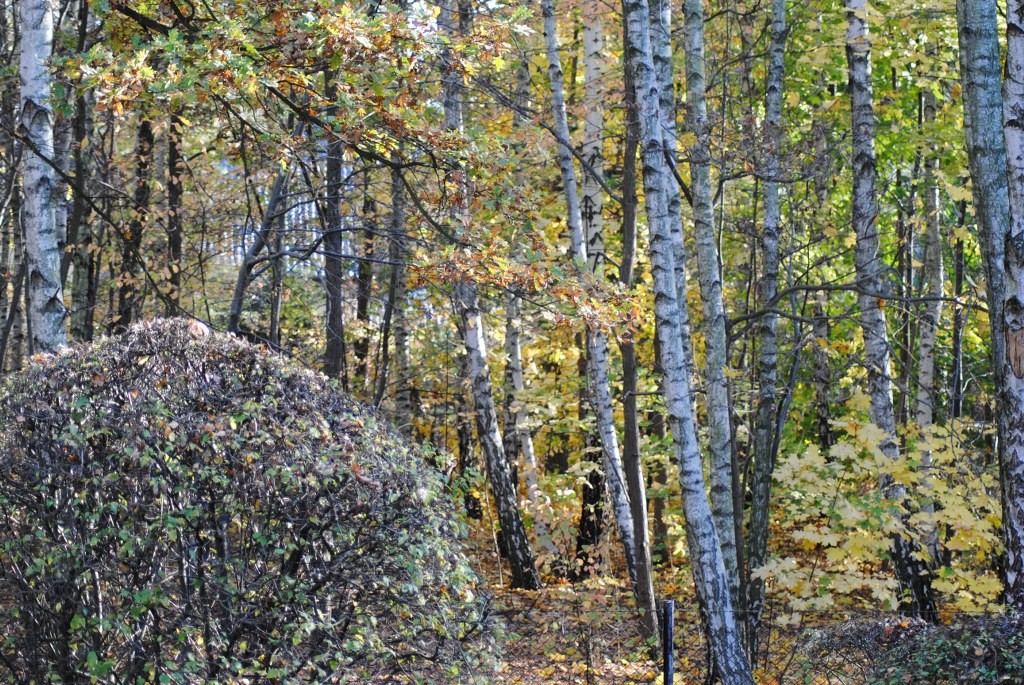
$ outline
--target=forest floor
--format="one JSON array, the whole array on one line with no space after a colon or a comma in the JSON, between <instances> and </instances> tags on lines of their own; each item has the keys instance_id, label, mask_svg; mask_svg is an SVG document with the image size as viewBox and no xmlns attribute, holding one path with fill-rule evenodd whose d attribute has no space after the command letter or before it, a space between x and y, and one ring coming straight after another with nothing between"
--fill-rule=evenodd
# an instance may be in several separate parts
<instances>
[{"instance_id":1,"label":"forest floor","mask_svg":"<svg viewBox=\"0 0 1024 685\"><path fill-rule=\"evenodd\" d=\"M611 550L604 549L606 562L589 579L575 583L547 574L544 587L536 591L508 590L507 571L501 567L495 541L479 531L487 526L477 526L468 542L470 556L494 602L494 612L502 626L498 676L478 681L512 685L623 685L633 683L663 683L660 638L652 645L643 640L631 592L622 563ZM837 629L849 616L823 614L773 616L766 621L760 659L754 664L755 682L771 685L788 682L827 683L853 683L862 681L864 664L841 656L838 661L813 657L806 651L813 643L807 636ZM659 596L675 600L676 622L674 637L675 683L706 683L708 655L687 567L659 568Z\"/></svg>"},{"instance_id":2,"label":"forest floor","mask_svg":"<svg viewBox=\"0 0 1024 685\"><path fill-rule=\"evenodd\" d=\"M585 581L573 582L546 574L544 587L536 591L509 590L507 586L507 570L502 569L494 540L477 531L486 526L478 526L470 536L468 552L494 600L494 610L502 626L500 668L493 682L512 685L643 683L661 683L660 646L649 646L643 639L629 585L614 576L595 574ZM613 557L609 566L619 566ZM603 574L610 574L612 569L604 569Z\"/></svg>"}]
</instances>

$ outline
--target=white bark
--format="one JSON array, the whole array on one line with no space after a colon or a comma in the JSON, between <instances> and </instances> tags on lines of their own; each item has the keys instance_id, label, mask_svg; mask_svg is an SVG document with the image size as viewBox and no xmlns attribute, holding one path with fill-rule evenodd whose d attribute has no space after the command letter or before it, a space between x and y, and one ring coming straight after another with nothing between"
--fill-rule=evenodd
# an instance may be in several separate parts
<instances>
[{"instance_id":1,"label":"white bark","mask_svg":"<svg viewBox=\"0 0 1024 685\"><path fill-rule=\"evenodd\" d=\"M867 390L870 402L869 414L872 422L886 435L879 448L890 460L899 458L891 382L890 353L886 318L881 303L886 291L883 275L884 263L880 247L876 190L876 162L874 144L874 116L870 61L870 42L866 20L866 0L847 0L847 24L846 42L852 117L853 177L852 221L856 236L854 252L861 326L864 340L864 362L867 369ZM900 604L910 613L927 618L935 618L935 606L926 565L917 557L916 543L896 534L893 538L893 559L902 595ZM901 503L906 497L905 487L890 482L885 485L887 497Z\"/></svg>"},{"instance_id":2,"label":"white bark","mask_svg":"<svg viewBox=\"0 0 1024 685\"><path fill-rule=\"evenodd\" d=\"M672 167L677 167L677 139L676 108L672 43L671 0L653 0L650 5L650 20L649 31L653 64L658 87L660 132L664 149ZM672 179L665 190L666 209L671 225L675 265L675 277L677 288L677 296L680 302L687 302L688 283L686 268L688 260L688 254L684 243L680 186ZM691 383L695 380L696 374L691 337L691 329L688 306L680 309L680 326L683 348ZM691 403L696 399L691 394Z\"/></svg>"},{"instance_id":3,"label":"white bark","mask_svg":"<svg viewBox=\"0 0 1024 685\"><path fill-rule=\"evenodd\" d=\"M479 308L477 286L465 278L456 288L456 304L464 325L464 340L468 361L468 368L479 439L487 464L489 478L505 546L508 552L513 588L536 589L541 583L519 508L517 485L500 433L487 353L483 323ZM451 63L451 52L446 50L444 55L442 85L444 97L445 128L450 131L461 131L463 122L461 76ZM438 20L440 28L450 41L456 37L455 15L451 0L442 0ZM451 209L453 223L460 221L466 207L459 205Z\"/></svg>"},{"instance_id":4,"label":"white bark","mask_svg":"<svg viewBox=\"0 0 1024 685\"><path fill-rule=\"evenodd\" d=\"M942 239L940 227L940 210L938 181L936 175L939 159L933 155L928 155L924 162L924 189L923 193L925 221L923 277L925 300L919 326L918 355L918 374L914 415L917 426L923 430L932 425L937 397L935 378L936 356L935 352L942 311L945 278ZM925 86L921 95L922 103L922 124L934 122L937 103L933 92ZM937 530L934 524L930 522L924 526L924 537L933 564L938 561L940 552ZM931 491L930 472L932 464L932 452L926 449L921 455L921 465L926 489ZM928 501L922 505L922 510L928 513L935 512L934 502Z\"/></svg>"},{"instance_id":5,"label":"white bark","mask_svg":"<svg viewBox=\"0 0 1024 685\"><path fill-rule=\"evenodd\" d=\"M588 327L586 334L587 358L590 399L593 405L601 439L606 483L610 497L617 529L623 546L631 580L636 581L636 555L633 531L633 525L615 422L608 371L607 342L600 330ZM552 97L551 101L555 134L560 141L570 141L564 97L564 84L558 47L554 0L541 0ZM567 223L569 228L574 258L582 268L588 264L588 253L572 153L565 145L560 145L558 154L567 205Z\"/></svg>"},{"instance_id":6,"label":"white bark","mask_svg":"<svg viewBox=\"0 0 1024 685\"><path fill-rule=\"evenodd\" d=\"M703 327L705 339L705 371L704 375L709 436L711 505L719 535L732 597L737 600L739 572L733 487L733 470L728 381L725 372L728 365L726 319L718 252L713 217L705 85L704 22L702 0L685 0L684 5L684 38L685 42L687 107L686 126L694 141L688 150L693 214L700 288L703 302Z\"/></svg>"},{"instance_id":7,"label":"white bark","mask_svg":"<svg viewBox=\"0 0 1024 685\"><path fill-rule=\"evenodd\" d=\"M1006 243L1003 321L993 321L994 335L1003 335L1006 341L1007 368L1002 377L1004 382L1001 393L1007 428L1002 454L1003 506L1003 524L1006 559L1005 576L1007 603L1018 610L1024 610L1024 0L1010 0L1007 5L1007 53L1003 94L1003 131L1005 136L1009 202L1009 223Z\"/></svg>"},{"instance_id":8,"label":"white bark","mask_svg":"<svg viewBox=\"0 0 1024 685\"><path fill-rule=\"evenodd\" d=\"M582 13L584 61L584 127L582 155L590 168L583 174L581 189L581 207L588 268L593 273L598 273L604 258L603 219L603 197L598 178L604 173L602 136L604 132L604 93L603 83L605 71L603 50L604 46L602 14L605 10L605 6L595 0L587 0Z\"/></svg>"},{"instance_id":9,"label":"white bark","mask_svg":"<svg viewBox=\"0 0 1024 685\"><path fill-rule=\"evenodd\" d=\"M667 168L660 126L659 86L650 47L650 11L646 0L626 0L623 4L628 46L626 57L627 68L631 70L636 88L640 125L645 203L650 234L650 249L658 340L663 370L663 389L672 433L682 492L688 543L696 590L707 621L711 647L721 680L726 685L749 685L753 683L750 667L744 654L730 592L730 585L706 489L691 401L690 377L680 328L681 314L687 304L678 298L672 229L665 191L673 181Z\"/></svg>"},{"instance_id":10,"label":"white bark","mask_svg":"<svg viewBox=\"0 0 1024 685\"><path fill-rule=\"evenodd\" d=\"M924 294L926 299L920 323L918 380L915 404L915 419L919 427L924 428L933 424L936 400L935 391L935 349L943 302L945 272L939 210L939 190L936 175L939 160L933 156L926 159L924 166L924 201L925 223L923 275L925 283ZM922 95L925 122L934 121L936 109L935 95L927 87Z\"/></svg>"},{"instance_id":11,"label":"white bark","mask_svg":"<svg viewBox=\"0 0 1024 685\"><path fill-rule=\"evenodd\" d=\"M54 159L53 114L50 102L51 80L49 68L53 39L53 17L51 3L46 0L27 0L20 5L21 27L20 77L21 81L21 123L28 145L24 153L23 180L25 197L22 216L28 265L27 291L29 299L28 321L31 332L30 348L32 352L50 352L67 343L65 323L66 312L60 278L61 255L56 217L57 193L57 174L48 161Z\"/></svg>"}]
</instances>

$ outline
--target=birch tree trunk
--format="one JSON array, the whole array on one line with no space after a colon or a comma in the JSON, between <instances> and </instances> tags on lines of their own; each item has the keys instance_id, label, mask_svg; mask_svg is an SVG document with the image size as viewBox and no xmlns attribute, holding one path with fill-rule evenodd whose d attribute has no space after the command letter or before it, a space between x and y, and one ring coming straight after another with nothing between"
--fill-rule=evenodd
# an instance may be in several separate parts
<instances>
[{"instance_id":1,"label":"birch tree trunk","mask_svg":"<svg viewBox=\"0 0 1024 685\"><path fill-rule=\"evenodd\" d=\"M50 61L53 43L53 11L49 0L25 0L19 7L21 22L20 65L20 90L21 125L28 144L23 154L23 185L25 198L22 210L22 216L27 262L28 326L31 333L30 352L50 352L67 343L65 324L66 311L61 284L61 247L58 243L58 229L56 224L57 182L56 173L47 161L54 158L54 116L50 102L51 90Z\"/></svg>"},{"instance_id":2,"label":"birch tree trunk","mask_svg":"<svg viewBox=\"0 0 1024 685\"><path fill-rule=\"evenodd\" d=\"M1000 322L1004 322L1005 273L1005 251L1009 228L1009 209L1006 149L1002 125L1001 63L997 24L997 8L995 0L957 0L957 14L965 130L973 198L981 251L986 274L986 296L992 333L991 340L992 368L997 389L1007 387L1007 336L1002 334ZM1010 410L1003 395L999 392L997 416L997 451L1003 484L1007 480ZM1006 572L1012 565L1004 562L1004 587L1008 589L1014 584L1018 589L1022 581L1020 571L1016 571L1012 584ZM1004 484L1003 521L1010 521ZM1021 611L1020 589L1013 592L1015 606ZM1021 554L1017 551L1015 560L1019 569ZM1004 539L1011 534L1004 522ZM1012 545L1004 543L1008 550Z\"/></svg>"},{"instance_id":3,"label":"birch tree trunk","mask_svg":"<svg viewBox=\"0 0 1024 685\"><path fill-rule=\"evenodd\" d=\"M504 417L506 453L511 458L520 453L523 459L528 506L533 508L534 531L545 552L556 566L560 564L560 551L550 535L542 508L547 501L539 482L539 472L532 432L528 419L527 408L521 397L525 389L522 355L522 296L516 287L508 289L506 297L506 318L504 352L506 356ZM513 127L518 132L528 124L522 112L528 107L530 88L529 56L523 53L516 70L515 109L513 113ZM514 241L511 251L513 260L521 259L521 241ZM525 182L522 171L518 171L517 185Z\"/></svg>"},{"instance_id":4,"label":"birch tree trunk","mask_svg":"<svg viewBox=\"0 0 1024 685\"><path fill-rule=\"evenodd\" d=\"M1005 588L1007 605L1024 612L1024 1L1009 0L1007 7L1007 53L1003 94L1003 127L1006 149L1009 207L1009 220L1005 254L1005 281L1003 321L993 320L994 337L1006 337L1007 368L1002 375L1003 384L1001 389L1002 411L1006 419L1007 429L1001 455L1001 469L1003 492L1003 526L1005 555Z\"/></svg>"},{"instance_id":5,"label":"birch tree trunk","mask_svg":"<svg viewBox=\"0 0 1024 685\"><path fill-rule=\"evenodd\" d=\"M879 448L890 459L899 459L890 370L891 362L886 318L881 303L886 291L883 276L884 261L880 252L876 187L876 164L874 144L874 117L870 62L870 44L865 17L867 0L846 0L848 22L846 42L852 117L853 175L852 221L856 237L854 252L859 302L871 420L886 436ZM917 556L916 543L897 534L893 538L893 559L900 588L902 610L933 621L936 613L927 566ZM899 505L907 498L905 488L890 481L882 483L888 498Z\"/></svg>"},{"instance_id":6,"label":"birch tree trunk","mask_svg":"<svg viewBox=\"0 0 1024 685\"><path fill-rule=\"evenodd\" d=\"M498 419L490 377L483 323L479 307L477 286L465 277L456 286L456 303L463 325L463 334L479 439L486 461L504 546L507 551L511 575L511 583L513 588L536 589L541 585L533 555L519 509L517 485L512 466L505 452L498 424ZM462 92L461 75L453 62L450 48L445 50L442 59L445 126L448 131L462 131ZM451 0L441 0L438 21L441 31L451 42L456 36L456 19ZM457 206L453 208L453 219L458 220L464 208ZM464 25L469 21L466 16L460 24Z\"/></svg>"},{"instance_id":7,"label":"birch tree trunk","mask_svg":"<svg viewBox=\"0 0 1024 685\"><path fill-rule=\"evenodd\" d=\"M942 313L945 275L940 219L939 191L937 175L939 159L931 154L924 159L924 185L923 198L925 229L923 271L925 301L919 323L918 348L918 374L915 398L914 418L919 429L925 430L933 424L937 397L935 377L937 336ZM936 98L930 88L924 87L921 94L922 125L933 122L936 114ZM940 552L937 531L934 523L927 523L925 527L926 544L933 564L938 561ZM932 464L932 452L926 449L921 456L921 466L926 486L930 491L930 471ZM934 501L927 501L921 509L932 514L935 510Z\"/></svg>"},{"instance_id":8,"label":"birch tree trunk","mask_svg":"<svg viewBox=\"0 0 1024 685\"><path fill-rule=\"evenodd\" d=\"M757 365L759 388L754 420L753 451L754 464L747 553L748 574L747 589L747 635L751 659L757 652L758 638L765 599L764 579L750 577L750 573L761 567L767 561L769 512L772 479L777 449L776 428L778 416L776 389L778 378L778 346L776 334L777 318L775 312L767 312L760 323L758 335L760 344ZM773 0L768 55L769 61L764 125L768 151L765 167L764 221L760 239L762 271L758 286L761 307L773 307L778 290L779 242L781 219L780 185L778 178L781 171L780 156L785 47L788 30L786 23L786 0Z\"/></svg>"},{"instance_id":9,"label":"birch tree trunk","mask_svg":"<svg viewBox=\"0 0 1024 685\"><path fill-rule=\"evenodd\" d=\"M622 458L628 489L637 555L637 576L636 589L638 606L643 608L641 615L641 628L648 639L656 638L660 634L656 600L653 594L653 577L651 539L648 523L646 480L642 468L640 449L640 434L637 397L638 389L638 365L636 351L632 339L621 338L619 344L622 360L624 433ZM633 287L636 240L638 198L636 191L636 159L639 142L639 123L636 116L636 93L630 72L627 68L624 72L626 126L622 181L622 249L619 270L619 282L628 290ZM660 471L664 480L665 468Z\"/></svg>"},{"instance_id":10,"label":"birch tree trunk","mask_svg":"<svg viewBox=\"0 0 1024 685\"><path fill-rule=\"evenodd\" d=\"M599 182L604 173L603 140L604 126L604 44L602 14L606 9L598 0L586 0L582 12L584 63L584 117L582 155L589 167L582 175L581 190L581 217L588 269L591 273L599 274L604 257L603 218L603 199L602 190ZM557 58L557 36L555 36L555 55Z\"/></svg>"},{"instance_id":11,"label":"birch tree trunk","mask_svg":"<svg viewBox=\"0 0 1024 685\"><path fill-rule=\"evenodd\" d=\"M633 531L633 524L614 416L608 372L607 343L605 336L598 330L588 327L586 332L587 364L590 400L593 404L601 440L606 484L611 500L615 522L624 550L631 581L636 582L636 554ZM555 133L562 143L557 147L567 205L567 222L570 234L574 259L586 269L589 265L587 246L572 153L566 146L570 138L565 107L564 84L558 47L554 0L541 0L551 88L551 99ZM595 209L600 212L599 203Z\"/></svg>"},{"instance_id":12,"label":"birch tree trunk","mask_svg":"<svg viewBox=\"0 0 1024 685\"><path fill-rule=\"evenodd\" d=\"M684 5L684 34L686 61L686 89L687 95L686 128L694 137L688 151L691 182L691 192L699 278L703 307L703 327L705 339L705 370L704 377L709 438L711 504L734 605L738 605L739 576L736 528L729 389L725 371L728 366L726 320L718 253L713 216L705 87L704 19L702 0L685 0Z\"/></svg>"},{"instance_id":13,"label":"birch tree trunk","mask_svg":"<svg viewBox=\"0 0 1024 685\"><path fill-rule=\"evenodd\" d=\"M672 4L670 0L653 0L650 4L650 19L649 32L655 76L658 86L660 131L666 158L670 166L669 173L678 168L676 106L672 41ZM665 189L666 209L671 225L675 265L675 278L678 291L677 296L680 302L687 303L688 283L687 272L688 254L684 243L681 198L681 190L677 182L670 181ZM682 307L679 312L682 343L688 371L692 383L696 377L691 338L691 327L688 307Z\"/></svg>"},{"instance_id":14,"label":"birch tree trunk","mask_svg":"<svg viewBox=\"0 0 1024 685\"><path fill-rule=\"evenodd\" d=\"M718 672L724 685L751 685L753 681L733 609L729 581L715 524L707 494L692 407L689 369L680 328L681 312L687 305L678 298L673 234L667 203L666 190L671 182L660 127L659 87L650 47L650 11L646 0L623 0L623 11L628 41L625 65L631 72L636 88L640 124L645 204L650 234L650 249L658 342L663 370L663 389L679 472L686 523L687 540L696 590L708 627L710 644Z\"/></svg>"}]
</instances>

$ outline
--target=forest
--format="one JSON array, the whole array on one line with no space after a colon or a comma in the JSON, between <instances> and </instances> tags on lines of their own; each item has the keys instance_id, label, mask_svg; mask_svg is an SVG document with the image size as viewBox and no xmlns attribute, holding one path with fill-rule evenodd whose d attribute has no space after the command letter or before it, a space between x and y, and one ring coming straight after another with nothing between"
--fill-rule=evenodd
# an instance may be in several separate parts
<instances>
[{"instance_id":1,"label":"forest","mask_svg":"<svg viewBox=\"0 0 1024 685\"><path fill-rule=\"evenodd\" d=\"M699 604L717 676L726 685L754 682L750 660L767 610L872 610L938 623L966 613L1024 612L1024 0L844 0L621 0L351 2L347 0L7 0L0 4L0 372L10 374L68 345L120 335L142 320L183 316L246 339L328 377L342 391L371 407L420 448L444 479L472 536L500 550L497 582L511 592L604 577L625 587L644 635L658 635L658 598L672 592Z\"/></svg>"}]
</instances>

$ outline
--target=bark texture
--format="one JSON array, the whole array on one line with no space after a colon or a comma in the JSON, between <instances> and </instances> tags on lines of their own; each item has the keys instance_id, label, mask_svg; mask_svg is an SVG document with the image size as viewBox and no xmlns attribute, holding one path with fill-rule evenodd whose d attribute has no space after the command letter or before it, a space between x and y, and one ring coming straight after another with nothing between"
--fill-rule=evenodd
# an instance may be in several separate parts
<instances>
[{"instance_id":1,"label":"bark texture","mask_svg":"<svg viewBox=\"0 0 1024 685\"><path fill-rule=\"evenodd\" d=\"M617 530L623 546L631 581L636 582L636 557L633 524L614 415L608 370L608 347L606 338L599 330L588 326L586 332L587 364L589 397L594 409L601 441L606 485L610 498ZM565 89L558 47L554 0L541 0L551 87L551 103L555 133L560 141L570 141L565 104ZM567 205L567 218L574 259L580 268L589 270L596 262L589 262L578 188L572 154L565 144L560 144L558 154ZM595 234L598 223L590 225ZM600 204L592 208L600 211Z\"/></svg>"},{"instance_id":2,"label":"bark texture","mask_svg":"<svg viewBox=\"0 0 1024 685\"><path fill-rule=\"evenodd\" d=\"M720 539L723 557L734 603L738 601L739 574L733 484L734 479L732 451L729 388L725 372L728 365L726 321L721 272L713 215L711 181L711 168L705 90L704 18L702 0L685 0L684 5L684 34L686 61L686 89L687 95L686 128L693 137L693 142L688 149L694 229L700 287L703 304L703 330L705 338L705 364L704 377L709 438L711 505Z\"/></svg>"},{"instance_id":3,"label":"bark texture","mask_svg":"<svg viewBox=\"0 0 1024 685\"><path fill-rule=\"evenodd\" d=\"M625 65L631 72L636 89L640 127L645 203L650 233L650 248L658 341L663 372L663 387L682 492L688 544L696 589L709 631L709 641L719 675L724 685L749 685L753 683L750 667L745 655L733 607L728 576L706 489L693 415L688 361L685 356L680 321L687 303L678 299L673 235L667 205L666 189L672 181L660 129L659 85L651 53L650 38L651 13L646 0L625 0L623 6L628 42Z\"/></svg>"},{"instance_id":4,"label":"bark texture","mask_svg":"<svg viewBox=\"0 0 1024 685\"><path fill-rule=\"evenodd\" d=\"M776 433L778 412L776 387L778 379L777 315L769 309L761 320L758 333L759 345L757 368L759 387L754 419L753 456L754 460L747 553L748 570L751 574L767 562L769 513L772 478L778 443ZM780 152L782 125L782 98L784 82L784 64L787 30L786 19L786 0L773 0L770 31L768 80L766 92L764 129L768 147L765 168L764 220L760 237L762 270L758 284L758 294L762 309L773 307L778 290L779 242L781 223L781 209L779 176L781 171ZM749 577L747 584L747 635L751 656L757 653L757 642L765 600L765 584L763 579Z\"/></svg>"},{"instance_id":5,"label":"bark texture","mask_svg":"<svg viewBox=\"0 0 1024 685\"><path fill-rule=\"evenodd\" d=\"M456 303L463 325L463 334L479 441L486 460L490 482L501 529L502 542L510 563L511 583L513 588L536 589L541 583L519 508L517 482L511 462L506 454L499 429L497 413L487 356L486 342L476 286L466 278L456 285ZM461 75L452 61L451 49L443 51L443 83L445 126L449 131L461 131L463 119ZM451 0L442 0L438 20L441 31L452 41L456 35L456 16ZM463 209L460 205L451 209L453 221L458 222ZM469 22L467 17L458 23L463 27ZM465 198L465 193L460 191L458 195Z\"/></svg>"},{"instance_id":6,"label":"bark texture","mask_svg":"<svg viewBox=\"0 0 1024 685\"><path fill-rule=\"evenodd\" d=\"M1007 603L1019 611L1024 610L1024 1L1010 0L1007 5L1007 53L1003 91L1003 126L1006 148L1009 207L1009 220L1005 251L1005 283L1003 319L995 330L1001 332L1006 342L1007 366L1002 377L1002 410L1006 423L1001 465L1003 492L1003 528L1005 552L1005 590Z\"/></svg>"},{"instance_id":7,"label":"bark texture","mask_svg":"<svg viewBox=\"0 0 1024 685\"><path fill-rule=\"evenodd\" d=\"M852 221L856 239L854 251L861 325L864 339L864 362L867 369L867 391L870 401L869 417L886 435L879 449L890 459L899 459L890 369L891 363L887 324L882 304L886 291L883 275L885 265L882 257L878 229L873 94L871 83L870 43L866 21L866 0L847 0L847 24L846 44L852 117L853 173ZM916 542L894 535L892 555L900 587L902 611L934 621L936 611L927 565L918 558ZM907 496L904 486L885 481L887 498L901 505Z\"/></svg>"},{"instance_id":8,"label":"bark texture","mask_svg":"<svg viewBox=\"0 0 1024 685\"><path fill-rule=\"evenodd\" d=\"M48 0L27 0L20 4L21 38L19 73L21 82L20 100L22 129L28 143L23 154L23 176L24 200L22 216L27 264L28 326L31 333L30 352L53 352L68 341L65 326L66 311L61 283L61 248L56 221L57 175L47 160L54 158L54 116L50 101L51 91L50 60L52 52L54 31L52 6Z\"/></svg>"}]
</instances>

